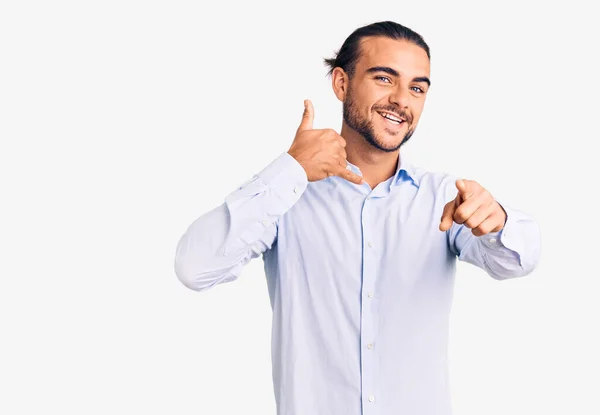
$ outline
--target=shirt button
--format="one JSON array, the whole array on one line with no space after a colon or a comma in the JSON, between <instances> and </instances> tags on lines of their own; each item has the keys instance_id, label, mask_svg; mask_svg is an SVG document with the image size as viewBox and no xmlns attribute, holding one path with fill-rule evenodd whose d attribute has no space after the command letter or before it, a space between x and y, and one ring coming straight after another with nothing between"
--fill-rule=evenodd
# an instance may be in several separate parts
<instances>
[{"instance_id":1,"label":"shirt button","mask_svg":"<svg viewBox=\"0 0 600 415\"><path fill-rule=\"evenodd\" d=\"M370 351L373 347L373 345L372 344L368 344L367 347Z\"/></svg>"},{"instance_id":2,"label":"shirt button","mask_svg":"<svg viewBox=\"0 0 600 415\"><path fill-rule=\"evenodd\" d=\"M298 187L294 187L293 192L296 193L299 191Z\"/></svg>"},{"instance_id":3,"label":"shirt button","mask_svg":"<svg viewBox=\"0 0 600 415\"><path fill-rule=\"evenodd\" d=\"M375 398L373 397L375 396L369 396L369 398L368 398L370 402L373 402Z\"/></svg>"},{"instance_id":4,"label":"shirt button","mask_svg":"<svg viewBox=\"0 0 600 415\"><path fill-rule=\"evenodd\" d=\"M496 243L496 239L495 238L491 238L490 241L490 243Z\"/></svg>"},{"instance_id":5,"label":"shirt button","mask_svg":"<svg viewBox=\"0 0 600 415\"><path fill-rule=\"evenodd\" d=\"M373 245L371 241L369 241L368 244L369 247L372 247Z\"/></svg>"},{"instance_id":6,"label":"shirt button","mask_svg":"<svg viewBox=\"0 0 600 415\"><path fill-rule=\"evenodd\" d=\"M371 291L369 294L368 292L368 297L371 298L373 297L373 293Z\"/></svg>"},{"instance_id":7,"label":"shirt button","mask_svg":"<svg viewBox=\"0 0 600 415\"><path fill-rule=\"evenodd\" d=\"M263 220L261 223L265 226L267 226L268 223L267 220Z\"/></svg>"}]
</instances>

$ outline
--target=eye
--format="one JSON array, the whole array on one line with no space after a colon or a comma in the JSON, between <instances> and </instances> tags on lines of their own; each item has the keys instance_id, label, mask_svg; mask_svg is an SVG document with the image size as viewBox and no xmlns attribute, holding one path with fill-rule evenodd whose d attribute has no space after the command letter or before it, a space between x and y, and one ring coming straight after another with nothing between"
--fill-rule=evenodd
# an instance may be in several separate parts
<instances>
[{"instance_id":1,"label":"eye","mask_svg":"<svg viewBox=\"0 0 600 415\"><path fill-rule=\"evenodd\" d=\"M391 83L391 79L389 77L383 76L377 76L376 78L377 80L381 80L388 83Z\"/></svg>"},{"instance_id":2,"label":"eye","mask_svg":"<svg viewBox=\"0 0 600 415\"><path fill-rule=\"evenodd\" d=\"M412 87L412 89L416 89L417 91L415 92L418 92L423 93L424 91L423 89L417 86L413 86L415 87Z\"/></svg>"}]
</instances>

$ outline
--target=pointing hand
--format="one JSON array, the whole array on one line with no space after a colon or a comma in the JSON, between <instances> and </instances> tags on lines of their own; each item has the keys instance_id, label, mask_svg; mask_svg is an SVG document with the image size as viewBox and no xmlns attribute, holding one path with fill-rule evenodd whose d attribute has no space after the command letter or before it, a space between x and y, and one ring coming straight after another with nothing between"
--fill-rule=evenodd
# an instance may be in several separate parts
<instances>
[{"instance_id":1,"label":"pointing hand","mask_svg":"<svg viewBox=\"0 0 600 415\"><path fill-rule=\"evenodd\" d=\"M492 196L488 191L475 181L462 179L456 181L456 186L458 190L456 198L445 205L439 228L441 232L448 230L452 225L453 221L459 224L465 224L465 226L472 229L472 233L476 236L482 236L488 233L502 230L505 224L507 218L507 214L501 206Z\"/></svg>"}]
</instances>

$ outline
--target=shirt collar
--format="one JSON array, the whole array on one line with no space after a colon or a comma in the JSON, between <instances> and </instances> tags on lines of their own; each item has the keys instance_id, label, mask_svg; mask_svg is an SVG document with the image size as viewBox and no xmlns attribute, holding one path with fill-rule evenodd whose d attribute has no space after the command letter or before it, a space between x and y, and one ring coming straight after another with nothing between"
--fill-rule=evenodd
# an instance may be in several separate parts
<instances>
[{"instance_id":1,"label":"shirt collar","mask_svg":"<svg viewBox=\"0 0 600 415\"><path fill-rule=\"evenodd\" d=\"M403 173L410 179L411 179L416 186L419 187L419 177L417 176L416 167L410 162L406 156L399 152L397 169L393 178L389 186L394 186L398 184L402 179ZM351 171L362 176L362 173L358 167L347 161L347 165L349 166Z\"/></svg>"},{"instance_id":2,"label":"shirt collar","mask_svg":"<svg viewBox=\"0 0 600 415\"><path fill-rule=\"evenodd\" d=\"M405 154L403 154L400 150L398 164L394 179L392 184L395 185L401 180L402 174L403 170L407 176L414 182L417 187L419 187L419 177L417 176L416 167L408 159Z\"/></svg>"}]
</instances>

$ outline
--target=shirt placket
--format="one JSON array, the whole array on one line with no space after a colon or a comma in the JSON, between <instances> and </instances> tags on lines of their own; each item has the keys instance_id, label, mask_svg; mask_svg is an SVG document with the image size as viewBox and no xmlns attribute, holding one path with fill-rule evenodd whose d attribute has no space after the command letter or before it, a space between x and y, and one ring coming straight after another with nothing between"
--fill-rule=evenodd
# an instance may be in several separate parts
<instances>
[{"instance_id":1,"label":"shirt placket","mask_svg":"<svg viewBox=\"0 0 600 415\"><path fill-rule=\"evenodd\" d=\"M361 328L360 333L361 361L362 415L375 415L379 414L377 402L377 391L375 390L376 346L374 339L374 323L375 319L373 302L375 298L375 274L378 248L375 244L373 224L373 216L375 212L373 205L374 199L368 196L363 205L361 216L363 235L362 243L363 247L362 287L361 298Z\"/></svg>"}]
</instances>

